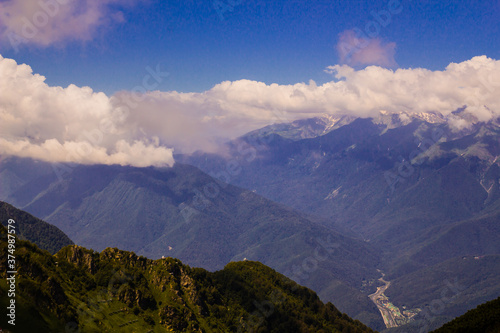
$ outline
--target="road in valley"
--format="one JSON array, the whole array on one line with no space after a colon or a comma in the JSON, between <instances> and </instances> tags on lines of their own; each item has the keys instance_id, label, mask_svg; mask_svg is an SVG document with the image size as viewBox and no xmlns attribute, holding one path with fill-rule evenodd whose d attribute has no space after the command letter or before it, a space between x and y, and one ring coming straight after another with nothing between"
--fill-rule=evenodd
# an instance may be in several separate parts
<instances>
[{"instance_id":1,"label":"road in valley","mask_svg":"<svg viewBox=\"0 0 500 333\"><path fill-rule=\"evenodd\" d=\"M384 293L390 285L390 281L385 281L384 278L385 274L382 272L382 277L377 280L385 284L383 286L377 287L377 291L368 297L373 301L380 311L383 318L385 324L387 328L396 327L399 325L396 322L395 318L390 308L392 305L388 300Z\"/></svg>"}]
</instances>

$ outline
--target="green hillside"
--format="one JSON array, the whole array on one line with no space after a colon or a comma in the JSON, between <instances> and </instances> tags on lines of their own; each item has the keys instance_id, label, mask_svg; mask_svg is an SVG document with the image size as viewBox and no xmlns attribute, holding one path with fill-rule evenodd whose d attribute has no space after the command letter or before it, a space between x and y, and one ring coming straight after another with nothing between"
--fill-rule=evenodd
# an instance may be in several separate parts
<instances>
[{"instance_id":1,"label":"green hillside","mask_svg":"<svg viewBox=\"0 0 500 333\"><path fill-rule=\"evenodd\" d=\"M22 239L27 240L35 244L40 248L48 251L53 254L55 253L65 246L73 244L72 240L57 227L39 219L23 211L16 208L9 204L0 201L0 220L3 225L7 227L8 220L12 218L15 222L17 236Z\"/></svg>"},{"instance_id":2,"label":"green hillside","mask_svg":"<svg viewBox=\"0 0 500 333\"><path fill-rule=\"evenodd\" d=\"M1 316L0 324L4 332L174 332L372 332L369 328L341 313L331 303L323 304L314 292L294 282L261 263L249 261L230 263L222 270L213 273L199 268L191 268L172 258L153 260L113 248L108 248L100 253L73 245L65 247L55 255L51 255L29 242L17 239L15 253L17 274L15 327L8 324L5 314ZM8 303L6 277L6 261L1 261L0 266L0 306L5 309ZM4 258L7 254L7 233L4 227L0 226L0 252Z\"/></svg>"},{"instance_id":3,"label":"green hillside","mask_svg":"<svg viewBox=\"0 0 500 333\"><path fill-rule=\"evenodd\" d=\"M472 310L437 329L432 333L453 333L457 332L464 333L496 333L500 332L500 297L496 299L485 303Z\"/></svg>"}]
</instances>

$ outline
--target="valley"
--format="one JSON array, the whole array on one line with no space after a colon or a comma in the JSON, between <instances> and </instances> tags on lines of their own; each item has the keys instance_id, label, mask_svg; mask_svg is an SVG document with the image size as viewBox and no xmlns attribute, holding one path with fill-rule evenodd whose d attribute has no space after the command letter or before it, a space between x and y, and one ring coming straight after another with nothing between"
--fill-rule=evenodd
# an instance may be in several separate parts
<instances>
[{"instance_id":1,"label":"valley","mask_svg":"<svg viewBox=\"0 0 500 333\"><path fill-rule=\"evenodd\" d=\"M392 282L384 280L385 274L380 272L383 276L377 280L385 285L377 287L376 292L368 296L375 304L379 310L381 314L385 324L387 328L392 328L401 326L409 323L413 321L413 317L419 313L421 309L404 310L402 314L400 309L390 302L389 298L384 294L386 290L390 287L391 283Z\"/></svg>"}]
</instances>

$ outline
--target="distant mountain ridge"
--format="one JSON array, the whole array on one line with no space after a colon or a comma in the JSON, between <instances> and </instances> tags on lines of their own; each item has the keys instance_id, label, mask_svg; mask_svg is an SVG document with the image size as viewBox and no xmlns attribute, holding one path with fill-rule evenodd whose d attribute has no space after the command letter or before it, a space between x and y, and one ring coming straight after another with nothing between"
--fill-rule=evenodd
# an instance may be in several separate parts
<instances>
[{"instance_id":1,"label":"distant mountain ridge","mask_svg":"<svg viewBox=\"0 0 500 333\"><path fill-rule=\"evenodd\" d=\"M438 183L441 187L434 195L433 216L429 222L444 218L458 221L479 216L497 208L500 197L498 190L500 155L500 129L493 123L476 125L470 133L460 136L442 120L431 123L414 120L393 128L387 123L382 124L379 120L359 119L319 137L295 141L283 140L280 135L264 131L262 136L273 137L262 141L260 146L252 146L248 135L235 141L246 143L249 149L254 148L255 156L249 164L244 158L239 158L243 171L230 179L233 184L253 190L271 199L299 209L311 214L315 214L338 221L336 225L357 229L366 238L391 230L376 221L382 220L399 221L400 209L413 209L419 205L424 212L429 207L425 192ZM215 173L225 157L212 154L202 154L189 157L179 155L179 160L196 165L206 172ZM462 185L467 191L457 190L451 187ZM401 114L385 115L392 120ZM367 195L368 201L358 200L362 195ZM238 160L238 153L228 155ZM231 142L230 148L237 146ZM431 216L424 216L424 220Z\"/></svg>"},{"instance_id":2,"label":"distant mountain ridge","mask_svg":"<svg viewBox=\"0 0 500 333\"><path fill-rule=\"evenodd\" d=\"M247 259L260 261L317 291L324 300L331 300L344 311L376 327L382 325L375 306L360 289L365 280L374 279L378 274L375 268L379 260L376 252L365 242L345 236L315 222L285 206L270 201L252 192L221 183L194 167L177 163L174 167L161 169L112 166L76 166L59 182L53 171L27 182L9 195L7 199L33 214L42 217L62 229L78 244L101 251L106 247L120 247L154 259L169 256L179 258L188 264L212 270L222 269L229 261ZM14 161L6 160L6 165L15 165Z\"/></svg>"},{"instance_id":3,"label":"distant mountain ridge","mask_svg":"<svg viewBox=\"0 0 500 333\"><path fill-rule=\"evenodd\" d=\"M348 124L355 120L357 117L349 116L342 116L336 117L325 115L324 116L298 120L288 123L278 123L264 127L260 129L250 132L243 136L243 138L248 137L252 137L257 134L258 135L277 134L284 138L289 139L294 141L321 136L326 134L340 127Z\"/></svg>"}]
</instances>

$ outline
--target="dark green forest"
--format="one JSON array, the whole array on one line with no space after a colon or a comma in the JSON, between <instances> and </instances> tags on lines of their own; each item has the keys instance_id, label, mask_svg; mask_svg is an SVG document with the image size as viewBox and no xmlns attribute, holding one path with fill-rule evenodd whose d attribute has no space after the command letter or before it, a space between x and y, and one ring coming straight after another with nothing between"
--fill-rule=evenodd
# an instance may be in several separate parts
<instances>
[{"instance_id":1,"label":"dark green forest","mask_svg":"<svg viewBox=\"0 0 500 333\"><path fill-rule=\"evenodd\" d=\"M0 324L4 331L23 332L140 332L373 332L368 327L340 312L331 303L323 304L315 292L296 283L261 263L250 261L229 263L223 270L212 272L184 265L178 259L166 258L153 260L114 248L108 248L100 253L74 245L66 246L53 256L30 242L17 239L15 252L17 273L16 308L16 327L8 325L6 315L1 316ZM2 260L0 267L0 306L5 309L7 305L6 260ZM0 226L0 250L4 259L7 255L8 248L6 227Z\"/></svg>"},{"instance_id":2,"label":"dark green forest","mask_svg":"<svg viewBox=\"0 0 500 333\"><path fill-rule=\"evenodd\" d=\"M496 333L500 332L500 296L499 298L483 304L446 324L432 333L453 333L457 332L464 333Z\"/></svg>"},{"instance_id":3,"label":"dark green forest","mask_svg":"<svg viewBox=\"0 0 500 333\"><path fill-rule=\"evenodd\" d=\"M0 220L3 225L7 227L8 220L12 219L16 222L15 225L16 234L20 239L27 240L35 244L40 248L48 251L53 254L60 250L62 247L73 244L73 241L57 227L16 208L10 204L0 201Z\"/></svg>"}]
</instances>

